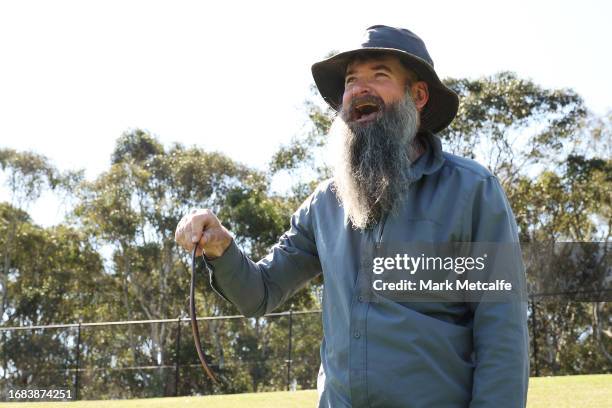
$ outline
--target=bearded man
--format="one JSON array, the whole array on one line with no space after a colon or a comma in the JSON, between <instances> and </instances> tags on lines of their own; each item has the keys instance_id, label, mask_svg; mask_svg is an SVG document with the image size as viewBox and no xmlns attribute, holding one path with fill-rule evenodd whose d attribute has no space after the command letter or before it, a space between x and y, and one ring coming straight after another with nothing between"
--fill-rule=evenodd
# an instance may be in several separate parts
<instances>
[{"instance_id":1,"label":"bearded man","mask_svg":"<svg viewBox=\"0 0 612 408\"><path fill-rule=\"evenodd\" d=\"M312 65L314 80L322 96L338 113L330 132L337 152L333 178L321 184L292 216L290 226L267 257L256 263L246 257L214 214L203 208L182 218L176 230L176 241L189 252L198 244L198 254L204 254L211 268L210 282L215 291L238 307L245 316L261 316L274 310L314 277L323 272L323 335L318 383L319 407L525 407L528 381L528 341L525 302L424 302L368 301L358 288L364 274L373 272L362 266L363 254L387 242L518 242L517 228L510 206L497 179L478 163L443 152L437 133L449 125L458 111L458 96L440 82L423 41L409 30L378 25L370 27L359 46Z\"/></svg>"}]
</instances>

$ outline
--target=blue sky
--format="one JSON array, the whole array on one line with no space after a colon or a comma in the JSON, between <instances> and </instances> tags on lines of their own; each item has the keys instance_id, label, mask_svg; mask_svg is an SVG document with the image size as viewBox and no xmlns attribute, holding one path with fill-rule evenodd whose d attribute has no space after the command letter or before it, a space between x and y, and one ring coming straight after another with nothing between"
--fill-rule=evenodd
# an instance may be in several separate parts
<instances>
[{"instance_id":1,"label":"blue sky","mask_svg":"<svg viewBox=\"0 0 612 408\"><path fill-rule=\"evenodd\" d=\"M407 27L424 39L440 76L477 77L509 69L546 87L571 87L584 97L588 107L600 115L612 109L612 59L610 51L612 6L606 1L438 1L418 2L383 1L223 2L187 1L22 1L0 2L0 146L33 151L49 156L60 169L84 168L91 179L108 167L115 140L123 131L136 127L150 130L166 145L174 141L224 152L235 159L262 169L278 146L303 130L306 120L301 104L309 96L310 66L332 49L345 49L356 45L367 25L383 24ZM56 205L51 196L45 196L32 211L36 221L47 225L54 216L50 209ZM6 200L6 192L0 189L0 200Z\"/></svg>"}]
</instances>

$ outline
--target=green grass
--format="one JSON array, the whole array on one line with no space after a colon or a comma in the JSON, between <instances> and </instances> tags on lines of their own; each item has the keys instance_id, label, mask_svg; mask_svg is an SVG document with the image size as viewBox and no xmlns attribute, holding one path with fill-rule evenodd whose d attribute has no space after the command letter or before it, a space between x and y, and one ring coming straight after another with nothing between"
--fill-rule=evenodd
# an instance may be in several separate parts
<instances>
[{"instance_id":1,"label":"green grass","mask_svg":"<svg viewBox=\"0 0 612 408\"><path fill-rule=\"evenodd\" d=\"M591 375L548 377L534 378L530 379L530 384L528 396L528 408L573 408L577 407L594 408L612 407L612 374L607 375Z\"/></svg>"},{"instance_id":2,"label":"green grass","mask_svg":"<svg viewBox=\"0 0 612 408\"><path fill-rule=\"evenodd\" d=\"M28 403L12 403L0 404L2 408L9 407L22 408L26 407L37 408L58 408L64 406L74 408L92 408L96 407L109 408L188 408L196 407L215 408L289 408L316 407L317 391L297 391L295 392L275 392L208 396L204 397L174 397L125 400L95 401Z\"/></svg>"},{"instance_id":3,"label":"green grass","mask_svg":"<svg viewBox=\"0 0 612 408\"><path fill-rule=\"evenodd\" d=\"M218 408L289 408L316 407L317 395L316 391L299 391L295 392L281 392L194 397L162 398L127 400L97 401L62 402L18 403L0 403L1 408L56 408L60 407L83 408L103 407L104 408L186 408L195 407ZM608 375L592 375L534 378L530 380L528 403L528 408L551 408L578 407L597 408L612 407L612 374Z\"/></svg>"}]
</instances>

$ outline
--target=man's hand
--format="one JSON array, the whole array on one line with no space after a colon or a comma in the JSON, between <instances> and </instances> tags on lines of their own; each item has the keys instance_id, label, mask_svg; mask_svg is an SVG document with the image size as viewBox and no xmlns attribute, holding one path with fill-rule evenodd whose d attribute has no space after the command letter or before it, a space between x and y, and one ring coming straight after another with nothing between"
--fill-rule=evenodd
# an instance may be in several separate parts
<instances>
[{"instance_id":1,"label":"man's hand","mask_svg":"<svg viewBox=\"0 0 612 408\"><path fill-rule=\"evenodd\" d=\"M209 259L220 257L231 244L232 237L227 229L221 225L219 220L214 213L207 209L197 209L186 215L182 218L177 227L175 233L175 241L187 251L193 251L194 246L198 244L196 255L201 256L203 252Z\"/></svg>"}]
</instances>

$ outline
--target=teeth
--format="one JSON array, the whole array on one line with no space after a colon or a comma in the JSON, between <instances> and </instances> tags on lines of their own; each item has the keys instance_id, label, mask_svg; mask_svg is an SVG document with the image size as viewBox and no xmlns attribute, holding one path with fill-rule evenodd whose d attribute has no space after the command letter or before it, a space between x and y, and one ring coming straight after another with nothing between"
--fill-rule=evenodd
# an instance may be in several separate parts
<instances>
[{"instance_id":1,"label":"teeth","mask_svg":"<svg viewBox=\"0 0 612 408\"><path fill-rule=\"evenodd\" d=\"M356 106L356 109L361 109L369 107L377 108L377 105L370 103L366 103L364 104L363 104Z\"/></svg>"},{"instance_id":2,"label":"teeth","mask_svg":"<svg viewBox=\"0 0 612 408\"><path fill-rule=\"evenodd\" d=\"M377 112L379 107L375 104L365 103L367 104L358 105L355 109L359 117Z\"/></svg>"}]
</instances>

